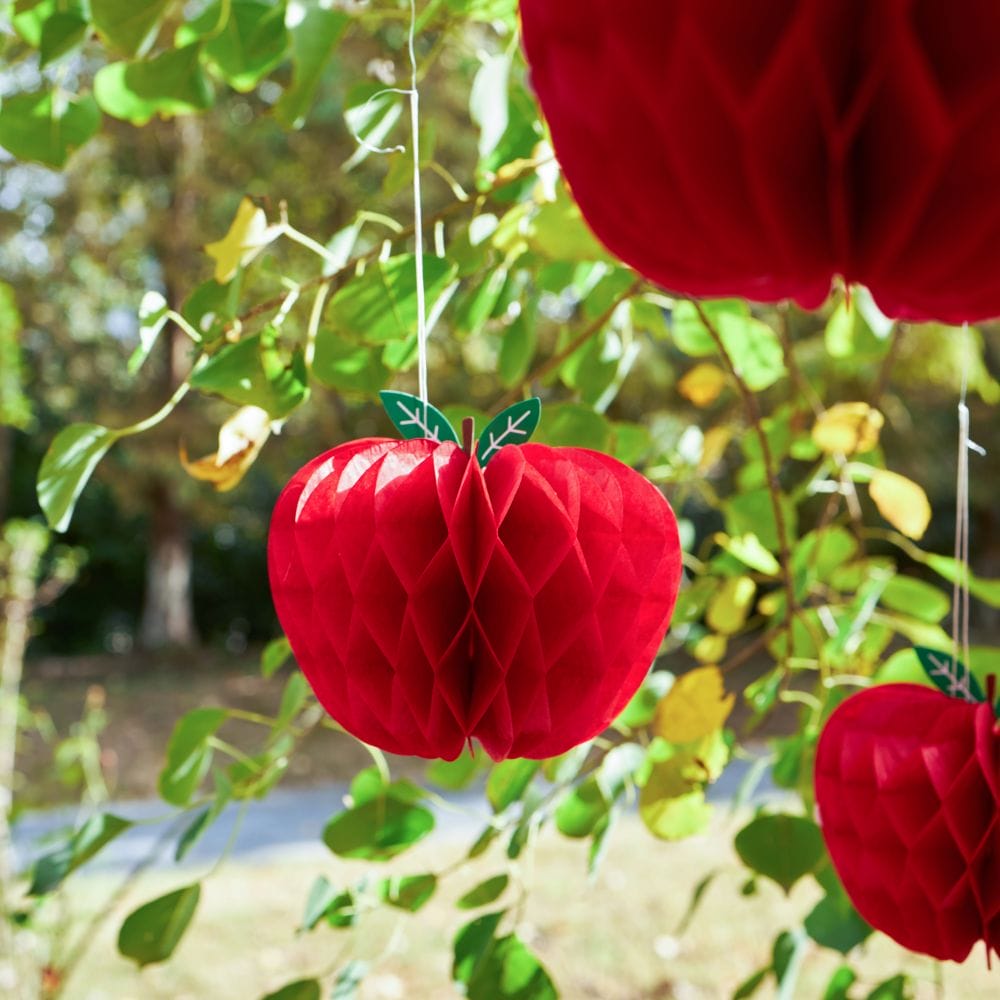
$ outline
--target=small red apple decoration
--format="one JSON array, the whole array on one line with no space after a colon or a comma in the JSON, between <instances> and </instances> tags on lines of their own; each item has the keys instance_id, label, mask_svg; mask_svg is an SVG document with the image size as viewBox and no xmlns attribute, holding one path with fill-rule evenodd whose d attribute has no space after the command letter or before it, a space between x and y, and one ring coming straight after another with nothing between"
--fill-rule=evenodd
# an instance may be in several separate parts
<instances>
[{"instance_id":1,"label":"small red apple decoration","mask_svg":"<svg viewBox=\"0 0 1000 1000\"><path fill-rule=\"evenodd\" d=\"M816 800L823 834L834 865L849 896L864 919L908 949L942 959L963 961L977 941L985 941L987 953L1000 952L1000 738L994 704L984 697L974 678L948 655L918 649L918 654L947 694L921 685L903 683L872 687L847 699L833 712L819 740L815 768Z\"/></svg>"},{"instance_id":2,"label":"small red apple decoration","mask_svg":"<svg viewBox=\"0 0 1000 1000\"><path fill-rule=\"evenodd\" d=\"M641 475L606 455L582 449L523 444L539 419L538 399L515 405L489 424L473 454L470 437L464 450L444 416L418 399L399 393L383 393L394 422L411 440L366 439L343 444L309 462L289 481L273 512L268 548L269 572L276 609L300 666L328 713L357 738L394 753L452 760L475 738L493 759L554 756L600 733L620 711L641 683L663 638L678 592L681 554L675 517L661 493Z\"/></svg>"},{"instance_id":3,"label":"small red apple decoration","mask_svg":"<svg viewBox=\"0 0 1000 1000\"><path fill-rule=\"evenodd\" d=\"M651 279L676 292L699 296L741 296L755 301L796 300L808 309L823 303L835 275L867 285L883 310L892 316L958 322L1000 315L1000 60L1000 4L990 0L630 0L520 0L523 38L535 91L549 125L558 158L585 218L611 251Z\"/></svg>"}]
</instances>

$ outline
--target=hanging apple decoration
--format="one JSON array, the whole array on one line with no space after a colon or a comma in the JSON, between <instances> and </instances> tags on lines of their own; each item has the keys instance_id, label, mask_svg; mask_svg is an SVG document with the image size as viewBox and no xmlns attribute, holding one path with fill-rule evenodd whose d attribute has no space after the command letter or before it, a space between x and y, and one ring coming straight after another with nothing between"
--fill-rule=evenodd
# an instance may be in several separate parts
<instances>
[{"instance_id":1,"label":"hanging apple decoration","mask_svg":"<svg viewBox=\"0 0 1000 1000\"><path fill-rule=\"evenodd\" d=\"M884 312L894 316L959 322L1000 315L1000 61L1000 5L988 0L949 3L885 0L627 0L521 0L523 38L532 80L568 183L592 229L616 255L668 290L698 296L739 296L760 302L792 298L808 309L823 303L835 275L868 286Z\"/></svg>"},{"instance_id":2,"label":"hanging apple decoration","mask_svg":"<svg viewBox=\"0 0 1000 1000\"><path fill-rule=\"evenodd\" d=\"M675 518L663 495L641 475L606 455L583 449L524 444L540 418L537 398L510 407L488 425L473 453L470 425L464 449L443 414L414 396L382 393L391 417L408 440L365 439L338 446L303 466L283 491L273 512L268 550L270 579L277 612L302 670L329 714L359 739L394 753L452 760L475 738L492 758L554 756L600 733L621 710L641 683L665 633L678 591L681 555Z\"/></svg>"},{"instance_id":3,"label":"hanging apple decoration","mask_svg":"<svg viewBox=\"0 0 1000 1000\"><path fill-rule=\"evenodd\" d=\"M816 800L823 834L839 877L861 916L908 949L943 959L963 961L977 941L984 941L988 952L1000 952L1000 729L992 689L987 699L972 675L949 655L922 649L917 654L941 691L915 684L889 684L868 689L847 699L833 712L819 740L815 768Z\"/></svg>"}]
</instances>

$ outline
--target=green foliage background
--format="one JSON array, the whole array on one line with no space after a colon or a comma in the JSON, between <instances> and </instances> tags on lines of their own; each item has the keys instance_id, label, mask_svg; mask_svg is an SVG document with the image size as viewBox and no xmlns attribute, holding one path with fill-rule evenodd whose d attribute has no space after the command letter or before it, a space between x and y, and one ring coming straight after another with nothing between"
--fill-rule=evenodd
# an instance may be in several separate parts
<instances>
[{"instance_id":1,"label":"green foliage background","mask_svg":"<svg viewBox=\"0 0 1000 1000\"><path fill-rule=\"evenodd\" d=\"M404 853L434 828L434 793L482 782L494 817L468 852L474 862L498 841L513 864L545 826L590 843L590 868L598 867L618 814L636 804L652 838L668 841L700 833L710 820L704 792L733 756L753 756L800 804L754 815L734 842L750 880L817 880L824 899L773 944L773 959L736 992L745 997L767 981L790 998L806 951L830 947L846 956L826 997L907 996L906 977L857 987L850 957L870 933L836 883L813 818L811 756L823 719L846 692L876 680L920 677L913 644L946 649L951 540L955 401L966 337L955 329L895 324L880 316L862 289L836 291L822 313L680 299L653 287L607 255L586 228L552 158L518 51L514 0L430 0L418 9L427 285L432 318L431 397L452 420L474 414L480 427L503 406L536 393L545 399L537 441L607 450L663 487L682 521L687 581L655 671L608 735L554 761L431 763L425 787L391 777L381 755L353 780L349 807L331 818L322 839L335 855L379 862ZM38 497L50 524L90 551L77 592L43 613L42 645L90 648L119 616L134 623L142 564L134 533L145 518L143 483L167 475L197 521L197 602L203 633L214 638L245 617L251 641L275 635L262 564L267 515L280 484L318 450L357 436L391 432L376 397L386 387L415 392L416 305L405 104L407 3L241 0L183 5L165 0L19 0L8 3L0 129L4 248L0 257L0 414L11 448L7 512L31 517ZM234 756L223 734L235 711L204 708L177 721L159 784L164 802L185 817L176 850L180 859L229 802L265 797L281 780L305 736L326 721L300 676L293 673L275 718L261 718L258 751ZM492 869L458 906L473 912L454 936L452 980L472 1000L555 998L559 989L517 933L525 889ZM352 927L378 906L419 912L449 872L425 872L345 886L318 880L304 906L303 929ZM119 951L141 965L169 960L198 911L198 883L142 905L120 927ZM32 920L70 874L130 825L99 813L34 868L22 919ZM990 410L1000 397L993 332L971 330L974 438L998 448ZM186 476L176 455L180 440L193 458L217 452L219 428L247 406L256 423L241 452L189 468L230 493ZM354 959L323 975L291 983L271 997L352 997L368 970ZM990 482L973 479L977 559L985 574L996 568L1000 542ZM780 707L794 706L798 727L760 755L746 741ZM748 663L756 668L731 718L715 685ZM677 723L675 674L707 680ZM903 499L872 501L887 469L905 478ZM986 609L1000 607L1000 582L977 578L973 591ZM272 675L289 655L281 637L266 648L261 670ZM970 666L984 676L998 650L977 645ZM928 526L909 522L927 496L935 515Z\"/></svg>"}]
</instances>

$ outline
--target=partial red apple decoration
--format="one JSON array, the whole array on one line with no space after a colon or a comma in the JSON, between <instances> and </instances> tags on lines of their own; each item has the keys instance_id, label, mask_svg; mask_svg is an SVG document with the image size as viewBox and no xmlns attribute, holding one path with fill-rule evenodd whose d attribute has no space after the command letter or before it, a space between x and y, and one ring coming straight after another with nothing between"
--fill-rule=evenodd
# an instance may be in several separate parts
<instances>
[{"instance_id":1,"label":"partial red apple decoration","mask_svg":"<svg viewBox=\"0 0 1000 1000\"><path fill-rule=\"evenodd\" d=\"M525 444L540 418L540 402L531 398L504 411L487 426L474 452L470 420L464 448L443 414L414 396L382 393L392 420L407 440L365 439L338 446L305 465L286 486L273 513L267 554L275 607L300 666L328 713L357 738L390 752L451 760L474 738L493 759L554 756L600 733L632 697L651 664L667 628L679 587L681 554L675 517L661 493L641 475L605 454L582 449Z\"/></svg>"},{"instance_id":2,"label":"partial red apple decoration","mask_svg":"<svg viewBox=\"0 0 1000 1000\"><path fill-rule=\"evenodd\" d=\"M878 685L848 698L833 712L819 740L815 768L816 798L823 835L839 877L861 916L905 947L943 960L963 961L977 941L985 941L988 954L1000 951L1000 732L992 682L988 699L971 673L948 654L918 648L921 664L942 691L915 684Z\"/></svg>"},{"instance_id":3,"label":"partial red apple decoration","mask_svg":"<svg viewBox=\"0 0 1000 1000\"><path fill-rule=\"evenodd\" d=\"M970 321L1000 314L1000 133L1000 5L990 0L895 2L864 0L628 0L520 0L523 39L534 89L547 120L558 159L586 220L609 249L646 276L672 291L697 296L738 296L761 302L790 298L811 309L823 303L835 275L867 285L885 313L904 318Z\"/></svg>"}]
</instances>

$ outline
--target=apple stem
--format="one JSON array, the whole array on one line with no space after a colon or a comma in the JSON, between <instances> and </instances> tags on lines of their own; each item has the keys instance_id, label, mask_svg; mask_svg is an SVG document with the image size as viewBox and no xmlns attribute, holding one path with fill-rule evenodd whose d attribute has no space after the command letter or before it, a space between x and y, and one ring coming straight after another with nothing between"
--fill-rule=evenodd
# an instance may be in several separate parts
<instances>
[{"instance_id":1,"label":"apple stem","mask_svg":"<svg viewBox=\"0 0 1000 1000\"><path fill-rule=\"evenodd\" d=\"M462 446L467 455L471 456L473 454L475 439L475 423L474 418L470 416L463 419L462 424Z\"/></svg>"}]
</instances>

